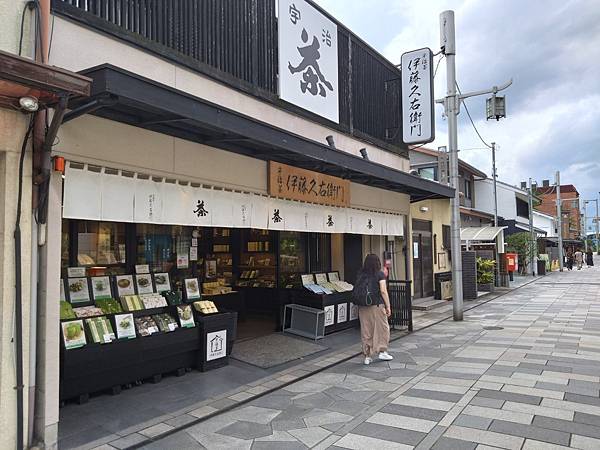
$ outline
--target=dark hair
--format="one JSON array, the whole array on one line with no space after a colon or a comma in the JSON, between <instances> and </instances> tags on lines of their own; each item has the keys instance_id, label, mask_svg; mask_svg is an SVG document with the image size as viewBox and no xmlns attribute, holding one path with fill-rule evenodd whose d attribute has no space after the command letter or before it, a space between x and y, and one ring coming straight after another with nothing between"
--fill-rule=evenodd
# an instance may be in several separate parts
<instances>
[{"instance_id":1,"label":"dark hair","mask_svg":"<svg viewBox=\"0 0 600 450\"><path fill-rule=\"evenodd\" d=\"M368 254L365 258L362 270L365 273L369 275L374 275L378 273L381 269L381 262L379 258L376 254Z\"/></svg>"}]
</instances>

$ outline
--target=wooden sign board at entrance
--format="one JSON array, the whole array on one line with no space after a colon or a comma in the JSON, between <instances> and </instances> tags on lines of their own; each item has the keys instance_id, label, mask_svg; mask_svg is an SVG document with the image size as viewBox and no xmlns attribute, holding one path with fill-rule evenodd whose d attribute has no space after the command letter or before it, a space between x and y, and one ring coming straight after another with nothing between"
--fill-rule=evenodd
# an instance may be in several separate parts
<instances>
[{"instance_id":1,"label":"wooden sign board at entrance","mask_svg":"<svg viewBox=\"0 0 600 450\"><path fill-rule=\"evenodd\" d=\"M350 205L350 182L344 179L307 170L272 161L269 161L268 168L268 190L269 194L276 197L334 206L347 207Z\"/></svg>"}]
</instances>

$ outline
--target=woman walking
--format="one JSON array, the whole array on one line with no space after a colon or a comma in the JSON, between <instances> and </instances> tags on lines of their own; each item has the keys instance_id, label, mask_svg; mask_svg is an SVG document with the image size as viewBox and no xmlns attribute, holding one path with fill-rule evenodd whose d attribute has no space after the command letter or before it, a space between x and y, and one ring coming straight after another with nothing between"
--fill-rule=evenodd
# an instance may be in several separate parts
<instances>
[{"instance_id":1,"label":"woman walking","mask_svg":"<svg viewBox=\"0 0 600 450\"><path fill-rule=\"evenodd\" d=\"M390 336L390 330L388 322L388 318L391 314L391 310L385 277L381 269L381 263L379 257L374 254L368 254L365 259L362 270L358 278L357 283L366 283L367 289L367 297L370 298L370 306L359 306L359 316L361 328L361 336L364 359L364 364L367 365L371 363L376 354L379 360L389 361L394 358L387 352Z\"/></svg>"},{"instance_id":2,"label":"woman walking","mask_svg":"<svg viewBox=\"0 0 600 450\"><path fill-rule=\"evenodd\" d=\"M586 253L586 263L588 267L592 267L594 265L593 258L593 252L591 248L588 248L588 250Z\"/></svg>"}]
</instances>

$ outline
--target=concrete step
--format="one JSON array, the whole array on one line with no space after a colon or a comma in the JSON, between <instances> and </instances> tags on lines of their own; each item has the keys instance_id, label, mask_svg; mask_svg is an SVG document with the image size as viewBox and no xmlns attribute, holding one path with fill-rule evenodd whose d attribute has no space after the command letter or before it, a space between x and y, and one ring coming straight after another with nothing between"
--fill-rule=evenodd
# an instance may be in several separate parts
<instances>
[{"instance_id":1,"label":"concrete step","mask_svg":"<svg viewBox=\"0 0 600 450\"><path fill-rule=\"evenodd\" d=\"M441 307L448 304L449 302L445 300L438 300L431 297L427 297L429 298L415 299L412 300L412 309L418 311L426 311Z\"/></svg>"}]
</instances>

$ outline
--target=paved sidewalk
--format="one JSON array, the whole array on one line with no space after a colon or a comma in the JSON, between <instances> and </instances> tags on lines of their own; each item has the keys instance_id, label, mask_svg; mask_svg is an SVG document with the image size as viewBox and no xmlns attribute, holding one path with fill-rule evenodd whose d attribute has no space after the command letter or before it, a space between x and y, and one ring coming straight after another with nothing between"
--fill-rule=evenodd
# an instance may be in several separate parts
<instances>
[{"instance_id":1,"label":"paved sidewalk","mask_svg":"<svg viewBox=\"0 0 600 450\"><path fill-rule=\"evenodd\" d=\"M557 449L564 448L599 449L600 442L600 270L596 268L550 275L466 313L464 322L445 321L394 342L390 350L396 360L363 366L359 357L264 396L238 408L177 432L144 447L160 449L226 448L279 449L311 448L446 449Z\"/></svg>"}]
</instances>

